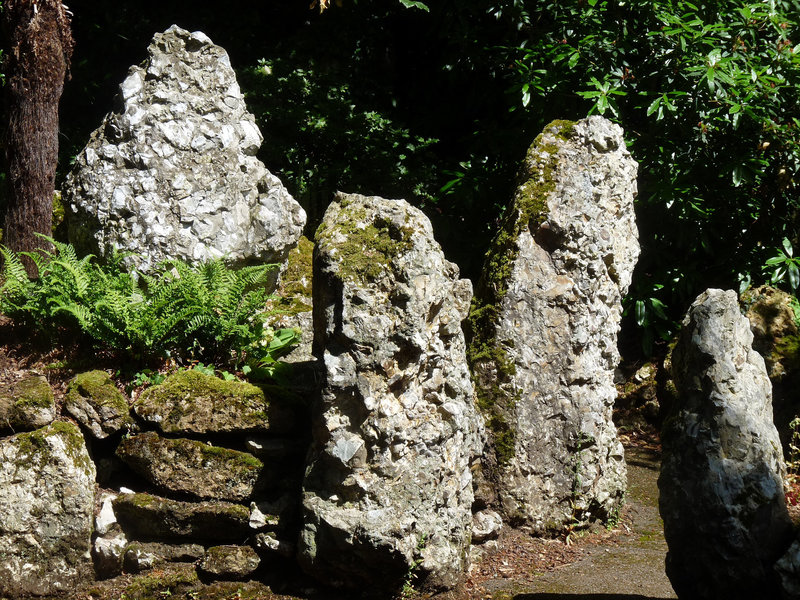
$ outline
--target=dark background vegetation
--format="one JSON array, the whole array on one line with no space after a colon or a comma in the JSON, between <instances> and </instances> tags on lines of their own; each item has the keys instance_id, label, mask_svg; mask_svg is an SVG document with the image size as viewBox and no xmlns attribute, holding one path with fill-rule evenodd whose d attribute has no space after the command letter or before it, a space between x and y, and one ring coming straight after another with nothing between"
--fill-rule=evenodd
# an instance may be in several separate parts
<instances>
[{"instance_id":1,"label":"dark background vegetation","mask_svg":"<svg viewBox=\"0 0 800 600\"><path fill-rule=\"evenodd\" d=\"M310 238L335 190L407 199L428 213L447 256L475 281L479 275L483 254L513 192L517 167L532 140L551 119L578 119L597 111L621 124L640 170L637 216L643 253L627 301L623 340L626 353L659 351L659 341L674 331L676 320L699 292L710 286L734 288L771 279L793 291L800 277L791 248L798 246L798 170L800 166L800 28L800 0L687 2L683 0L602 1L454 0L430 1L425 11L397 0L345 0L321 13L304 0L203 2L181 0L114 2L72 0L74 47L71 78L62 96L59 183L74 157L109 110L129 66L143 61L152 35L174 23L190 30L200 29L228 51L249 105L266 137L259 156L308 211Z\"/></svg>"}]
</instances>

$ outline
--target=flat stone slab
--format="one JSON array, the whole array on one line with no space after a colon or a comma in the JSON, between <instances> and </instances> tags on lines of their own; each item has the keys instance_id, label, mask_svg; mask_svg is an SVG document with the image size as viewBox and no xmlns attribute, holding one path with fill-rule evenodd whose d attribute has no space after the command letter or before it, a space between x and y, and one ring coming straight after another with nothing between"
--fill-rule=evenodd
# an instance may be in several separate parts
<instances>
[{"instance_id":1,"label":"flat stone slab","mask_svg":"<svg viewBox=\"0 0 800 600\"><path fill-rule=\"evenodd\" d=\"M260 564L260 559L253 548L249 546L223 545L208 548L204 557L198 566L200 572L216 579L244 579L256 571Z\"/></svg>"},{"instance_id":2,"label":"flat stone slab","mask_svg":"<svg viewBox=\"0 0 800 600\"><path fill-rule=\"evenodd\" d=\"M124 530L132 537L142 540L196 540L237 541L245 538L250 531L249 524L250 511L242 505L224 502L212 501L192 502L178 501L143 493L135 494L120 494L113 503L115 513Z\"/></svg>"},{"instance_id":3,"label":"flat stone slab","mask_svg":"<svg viewBox=\"0 0 800 600\"><path fill-rule=\"evenodd\" d=\"M250 454L226 448L206 444L200 441L182 438L174 439L165 438L154 432L147 432L121 440L116 454L136 472L161 489L175 493L187 493L199 498L239 501L249 498L264 473L264 463Z\"/></svg>"},{"instance_id":4,"label":"flat stone slab","mask_svg":"<svg viewBox=\"0 0 800 600\"><path fill-rule=\"evenodd\" d=\"M282 402L268 399L262 389L249 383L238 381L226 381L188 369L171 375L160 385L146 389L132 407L135 413L142 420L155 426L165 433L182 434L200 434L240 432L247 433L269 432L278 434L292 432L296 429L296 413Z\"/></svg>"}]
</instances>

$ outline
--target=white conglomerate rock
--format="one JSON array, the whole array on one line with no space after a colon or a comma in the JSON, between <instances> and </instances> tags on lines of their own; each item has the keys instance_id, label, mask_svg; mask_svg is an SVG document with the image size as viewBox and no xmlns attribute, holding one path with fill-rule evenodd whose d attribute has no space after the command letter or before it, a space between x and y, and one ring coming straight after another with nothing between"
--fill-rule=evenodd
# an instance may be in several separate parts
<instances>
[{"instance_id":1,"label":"white conglomerate rock","mask_svg":"<svg viewBox=\"0 0 800 600\"><path fill-rule=\"evenodd\" d=\"M229 263L265 262L284 263L289 251L297 244L307 217L278 179L255 157L263 138L246 106L227 53L201 32L189 32L174 25L163 33L156 34L148 50L148 57L143 66L133 66L120 87L119 106L92 135L64 184L63 195L68 211L69 234L71 242L106 256L114 248L133 253L126 259L144 271L166 258L176 258L191 262L225 257Z\"/></svg>"},{"instance_id":2,"label":"white conglomerate rock","mask_svg":"<svg viewBox=\"0 0 800 600\"><path fill-rule=\"evenodd\" d=\"M598 116L576 122L556 121L547 126L528 151L513 202L489 252L477 293L478 301L470 316L470 359L476 378L478 403L486 416L490 448L485 457L477 496L481 503L496 507L507 521L525 525L537 533L555 532L595 519L606 519L619 508L627 485L623 450L611 417L616 392L612 375L618 363L617 336L622 311L621 300L627 290L640 249L633 211L637 166L626 148L621 128Z\"/></svg>"},{"instance_id":3,"label":"white conglomerate rock","mask_svg":"<svg viewBox=\"0 0 800 600\"><path fill-rule=\"evenodd\" d=\"M659 506L668 548L665 570L678 596L697 600L779 598L777 576L773 566L792 543L792 529L785 502L783 482L784 464L780 440L772 419L771 388L763 358L752 347L753 336L747 318L740 313L736 292L711 289L701 294L690 307L672 357L672 374L678 396L662 430L663 455L659 482ZM791 576L783 583L789 589Z\"/></svg>"},{"instance_id":4,"label":"white conglomerate rock","mask_svg":"<svg viewBox=\"0 0 800 600\"><path fill-rule=\"evenodd\" d=\"M57 421L46 427L0 440L0 596L46 595L67 592L85 580L93 578L92 560L90 555L95 493L95 468L89 456L83 436L75 424Z\"/></svg>"},{"instance_id":5,"label":"white conglomerate rock","mask_svg":"<svg viewBox=\"0 0 800 600\"><path fill-rule=\"evenodd\" d=\"M472 493L471 461L481 445L482 423L473 405L473 390L467 366L462 325L471 300L471 282L459 278L458 267L447 261L434 239L428 218L404 201L340 194L328 209L318 232L314 261L314 348L325 369L321 403L314 412L313 445L303 487L304 524L298 555L305 570L332 585L384 590L396 587L411 569L430 587L453 586L467 565L472 520Z\"/></svg>"}]
</instances>

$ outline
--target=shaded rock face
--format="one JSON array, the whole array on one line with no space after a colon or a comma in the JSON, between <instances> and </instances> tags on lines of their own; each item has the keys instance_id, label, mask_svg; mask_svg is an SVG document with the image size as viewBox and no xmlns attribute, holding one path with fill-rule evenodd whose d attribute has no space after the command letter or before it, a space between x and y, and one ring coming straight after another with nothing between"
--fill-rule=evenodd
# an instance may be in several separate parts
<instances>
[{"instance_id":1,"label":"shaded rock face","mask_svg":"<svg viewBox=\"0 0 800 600\"><path fill-rule=\"evenodd\" d=\"M0 595L14 596L55 594L69 591L93 571L90 553L94 508L95 468L90 459L82 434L74 423L56 422L47 427L9 437L0 441Z\"/></svg>"},{"instance_id":2,"label":"shaded rock face","mask_svg":"<svg viewBox=\"0 0 800 600\"><path fill-rule=\"evenodd\" d=\"M663 455L659 480L660 506L668 548L666 572L680 598L714 599L778 597L773 564L789 547L792 533L783 492L783 457L777 432L772 422L771 389L762 357L751 348L753 338L747 319L740 313L735 292L710 289L699 296L689 310L672 357L672 373L678 395L677 403L666 420L662 435Z\"/></svg>"},{"instance_id":3,"label":"shaded rock face","mask_svg":"<svg viewBox=\"0 0 800 600\"><path fill-rule=\"evenodd\" d=\"M254 549L248 546L240 546L227 545L209 547L199 565L200 571L213 578L236 579L244 579L253 573L259 566L260 560Z\"/></svg>"},{"instance_id":4,"label":"shaded rock face","mask_svg":"<svg viewBox=\"0 0 800 600\"><path fill-rule=\"evenodd\" d=\"M480 422L474 409L461 323L466 315L471 297L470 281L459 279L457 267L445 260L426 217L404 201L340 194L327 210L317 236L314 264L314 353L324 361L325 373L321 403L314 417L313 446L303 485L304 526L299 545L300 562L310 574L332 585L392 587L419 558L419 571L432 586L453 586L465 566L471 529L472 482L469 462L479 446Z\"/></svg>"},{"instance_id":5,"label":"shaded rock face","mask_svg":"<svg viewBox=\"0 0 800 600\"><path fill-rule=\"evenodd\" d=\"M547 126L528 151L510 211L490 250L470 319L470 358L475 376L479 406L486 416L491 448L484 460L483 479L478 486L478 503L497 507L508 521L525 524L535 532L560 531L567 525L609 516L620 505L627 483L622 447L611 417L615 397L614 370L619 360L617 345L622 296L626 293L639 252L633 209L636 186L637 165L626 149L621 128L598 116L574 123L557 121Z\"/></svg>"},{"instance_id":6,"label":"shaded rock face","mask_svg":"<svg viewBox=\"0 0 800 600\"><path fill-rule=\"evenodd\" d=\"M225 256L232 264L252 261L284 263L289 250L296 244L306 220L305 214L279 181L255 156L263 139L252 114L248 113L227 53L201 32L190 33L174 25L153 39L144 65L132 67L120 87L119 106L92 135L61 190L66 204L70 241L106 256L115 248L136 254L127 259L144 271L168 257L197 262Z\"/></svg>"},{"instance_id":7,"label":"shaded rock face","mask_svg":"<svg viewBox=\"0 0 800 600\"><path fill-rule=\"evenodd\" d=\"M791 436L790 422L800 413L800 397L797 392L800 385L800 331L797 324L791 295L767 285L744 291L740 300L746 311L754 337L752 347L763 356L772 386L772 399L774 420L785 449L788 449Z\"/></svg>"}]
</instances>

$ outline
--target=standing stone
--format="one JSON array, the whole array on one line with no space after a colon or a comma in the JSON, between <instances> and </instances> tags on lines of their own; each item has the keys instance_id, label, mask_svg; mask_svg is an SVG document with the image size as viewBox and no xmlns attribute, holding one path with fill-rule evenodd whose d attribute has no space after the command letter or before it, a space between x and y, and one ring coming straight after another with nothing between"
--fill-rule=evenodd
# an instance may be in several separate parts
<instances>
[{"instance_id":1,"label":"standing stone","mask_svg":"<svg viewBox=\"0 0 800 600\"><path fill-rule=\"evenodd\" d=\"M75 424L58 421L46 427L0 440L0 597L56 594L72 590L77 583L92 575L92 562L90 554L95 494L95 468L90 459L83 436Z\"/></svg>"},{"instance_id":2,"label":"standing stone","mask_svg":"<svg viewBox=\"0 0 800 600\"><path fill-rule=\"evenodd\" d=\"M472 290L468 280L459 279L457 266L445 260L427 217L404 201L340 194L328 209L318 232L314 263L314 350L325 366L322 401L315 415L314 442L304 484L304 523L299 550L301 563L308 572L327 583L339 586L389 588L397 585L419 559L418 573L432 586L453 586L466 565L471 527L472 481L469 462L479 446L480 422L474 408L461 323L467 314Z\"/></svg>"},{"instance_id":3,"label":"standing stone","mask_svg":"<svg viewBox=\"0 0 800 600\"><path fill-rule=\"evenodd\" d=\"M470 316L471 333L470 358L475 374L479 406L486 415L492 450L484 459L483 480L478 487L479 503L497 506L507 521L524 523L536 533L561 531L565 526L608 517L621 504L627 483L622 447L611 417L616 393L613 376L619 358L617 344L622 296L626 293L639 252L633 209L637 166L626 149L621 128L598 116L577 122L553 121L529 148L512 205L487 257L477 300Z\"/></svg>"},{"instance_id":4,"label":"standing stone","mask_svg":"<svg viewBox=\"0 0 800 600\"><path fill-rule=\"evenodd\" d=\"M143 66L133 66L120 87L119 108L108 115L77 158L75 167L64 184L63 194L68 213L70 241L106 256L114 248L135 253L127 259L144 271L168 257L197 262L224 256L231 263L254 261L283 263L301 234L306 214L278 180L255 156L264 139L246 107L227 53L201 32L190 33L174 25L162 34L156 34L148 50L149 55Z\"/></svg>"},{"instance_id":5,"label":"standing stone","mask_svg":"<svg viewBox=\"0 0 800 600\"><path fill-rule=\"evenodd\" d=\"M783 458L779 438L772 421L771 389L762 357L751 346L753 338L747 319L740 313L735 292L710 289L699 296L689 310L672 357L672 372L679 399L666 420L662 436L663 454L659 483L661 512L668 548L665 571L680 598L716 599L777 598L774 563L789 548L792 534L783 492Z\"/></svg>"}]
</instances>

